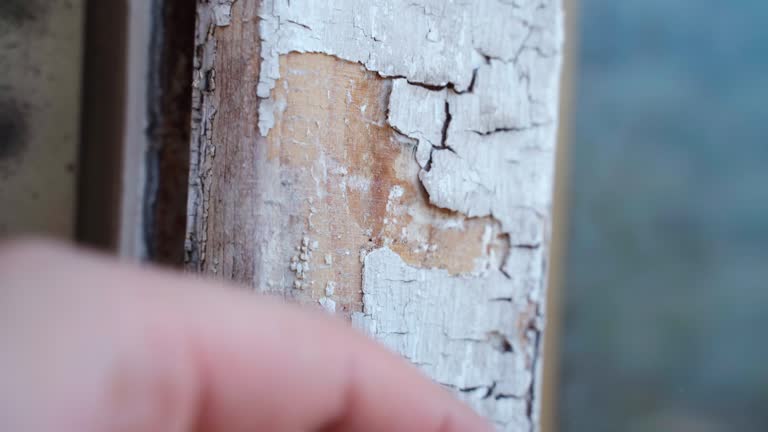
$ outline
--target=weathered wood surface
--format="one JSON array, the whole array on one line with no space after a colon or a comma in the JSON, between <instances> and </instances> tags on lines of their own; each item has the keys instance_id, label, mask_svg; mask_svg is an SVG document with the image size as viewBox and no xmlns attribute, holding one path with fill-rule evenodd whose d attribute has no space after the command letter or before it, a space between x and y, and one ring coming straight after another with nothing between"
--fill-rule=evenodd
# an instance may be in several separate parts
<instances>
[{"instance_id":1,"label":"weathered wood surface","mask_svg":"<svg viewBox=\"0 0 768 432\"><path fill-rule=\"evenodd\" d=\"M245 283L254 289L317 305L347 318L416 364L437 381L450 387L505 431L538 430L539 374L557 111L562 16L558 1L347 1L338 2L217 0L199 2L187 254L189 268Z\"/></svg>"}]
</instances>

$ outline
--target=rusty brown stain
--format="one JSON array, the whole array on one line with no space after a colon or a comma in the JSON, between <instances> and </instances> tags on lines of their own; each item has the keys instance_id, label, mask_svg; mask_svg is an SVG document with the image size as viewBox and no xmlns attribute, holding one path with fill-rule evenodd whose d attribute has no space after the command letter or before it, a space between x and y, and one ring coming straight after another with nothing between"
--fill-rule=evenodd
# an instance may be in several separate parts
<instances>
[{"instance_id":1,"label":"rusty brown stain","mask_svg":"<svg viewBox=\"0 0 768 432\"><path fill-rule=\"evenodd\" d=\"M386 121L391 82L357 64L322 54L304 54L294 53L280 57L281 77L271 96L276 103L275 124L267 138L267 157L282 170L290 170L296 181L291 192L304 198L300 214L306 215L305 220L294 221L320 246L311 256L306 288L314 300L323 297L327 282L336 283L334 298L342 311L361 310L362 253L387 245L410 265L425 268L442 268L454 275L476 271L483 262L498 268L507 251L508 241L493 218L467 218L459 214L431 206L418 178L419 167L415 160L413 144L393 130ZM402 191L402 196L389 196L397 188ZM331 256L332 264L326 264L326 256Z\"/></svg>"}]
</instances>

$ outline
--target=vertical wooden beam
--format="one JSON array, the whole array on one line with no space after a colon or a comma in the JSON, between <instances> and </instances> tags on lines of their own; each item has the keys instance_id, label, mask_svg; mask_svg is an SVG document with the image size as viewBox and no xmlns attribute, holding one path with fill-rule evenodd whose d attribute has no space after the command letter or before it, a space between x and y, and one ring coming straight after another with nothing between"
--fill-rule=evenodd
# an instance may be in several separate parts
<instances>
[{"instance_id":1,"label":"vertical wooden beam","mask_svg":"<svg viewBox=\"0 0 768 432\"><path fill-rule=\"evenodd\" d=\"M537 430L539 426L541 336L544 326L545 278L549 245L562 18L559 1L471 2L377 0L373 2L341 1L331 7L306 0L199 1L187 245L188 268L243 283L256 289L320 307L347 318L407 358L497 423L501 430Z\"/></svg>"},{"instance_id":2,"label":"vertical wooden beam","mask_svg":"<svg viewBox=\"0 0 768 432\"><path fill-rule=\"evenodd\" d=\"M235 4L233 12L225 12L218 3L199 2L198 7L192 105L192 139L190 161L190 182L187 226L188 232L185 247L190 268L251 285L260 274L257 270L259 253L255 230L257 225L265 222L255 219L262 192L258 182L265 174L257 168L259 161L265 159L263 139L257 132L259 101L254 91L259 75L261 51L257 0L243 0Z\"/></svg>"}]
</instances>

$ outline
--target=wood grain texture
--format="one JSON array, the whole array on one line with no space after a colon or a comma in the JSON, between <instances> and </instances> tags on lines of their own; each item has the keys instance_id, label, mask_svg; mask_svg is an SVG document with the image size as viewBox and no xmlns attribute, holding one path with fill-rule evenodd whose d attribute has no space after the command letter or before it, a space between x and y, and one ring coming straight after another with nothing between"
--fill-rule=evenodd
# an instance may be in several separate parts
<instances>
[{"instance_id":1,"label":"wood grain texture","mask_svg":"<svg viewBox=\"0 0 768 432\"><path fill-rule=\"evenodd\" d=\"M556 129L561 29L560 5L556 0L499 2L495 0L469 2L379 0L373 2L339 1L333 8L306 0L228 1L198 2L198 34L187 255L189 267L342 315L419 366L495 422L502 431L538 430L540 360Z\"/></svg>"},{"instance_id":2,"label":"wood grain texture","mask_svg":"<svg viewBox=\"0 0 768 432\"><path fill-rule=\"evenodd\" d=\"M290 54L280 59L283 75L274 91L274 98L286 107L276 118L275 126L266 138L254 133L254 121L238 141L235 129L227 126L218 139L218 124L240 124L252 113L248 108L230 115L217 108L206 111L213 117L211 139L205 143L208 152L197 151L211 168L200 168L197 178L206 197L200 202L205 242L190 240L190 265L204 271L243 282L265 292L275 293L314 303L322 298L329 283L335 288L334 300L340 312L362 311L362 260L368 252L386 245L400 254L410 265L443 268L454 274L468 273L491 266L499 267L509 245L493 218L472 218L430 205L418 177L420 168L414 158L415 142L394 130L387 121L391 82L353 62L346 62L324 54ZM243 99L225 92L237 86L230 83L220 91L232 108ZM216 83L222 83L222 74L216 69Z\"/></svg>"},{"instance_id":3,"label":"wood grain texture","mask_svg":"<svg viewBox=\"0 0 768 432\"><path fill-rule=\"evenodd\" d=\"M195 67L193 82L192 142L190 159L190 182L187 227L188 231L185 247L188 267L249 285L254 283L257 253L252 246L256 244L254 210L259 192L257 162L262 159L257 153L264 150L263 141L256 132L258 101L254 93L247 91L258 81L260 61L259 33L256 1L239 1L235 11L238 18L225 27L217 26L211 4L202 1L198 7Z\"/></svg>"}]
</instances>

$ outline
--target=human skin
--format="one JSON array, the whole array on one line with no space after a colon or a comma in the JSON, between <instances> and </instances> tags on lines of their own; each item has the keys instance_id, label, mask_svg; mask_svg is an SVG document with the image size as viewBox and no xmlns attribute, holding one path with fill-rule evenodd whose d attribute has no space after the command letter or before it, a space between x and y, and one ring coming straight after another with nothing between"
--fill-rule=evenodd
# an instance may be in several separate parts
<instances>
[{"instance_id":1,"label":"human skin","mask_svg":"<svg viewBox=\"0 0 768 432\"><path fill-rule=\"evenodd\" d=\"M239 431L299 432L372 431L427 432L492 431L488 424L413 367L337 319L242 290L187 275L122 263L96 254L38 240L0 244L0 431L112 432Z\"/></svg>"}]
</instances>

